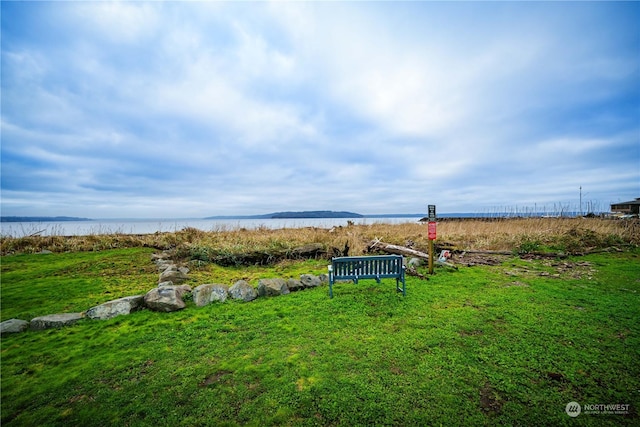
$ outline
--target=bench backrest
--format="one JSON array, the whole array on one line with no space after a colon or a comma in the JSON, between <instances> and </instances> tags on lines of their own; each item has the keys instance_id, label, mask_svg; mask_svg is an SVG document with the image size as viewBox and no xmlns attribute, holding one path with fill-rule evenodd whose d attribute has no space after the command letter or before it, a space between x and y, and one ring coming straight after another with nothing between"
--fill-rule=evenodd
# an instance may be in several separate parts
<instances>
[{"instance_id":1,"label":"bench backrest","mask_svg":"<svg viewBox=\"0 0 640 427\"><path fill-rule=\"evenodd\" d=\"M383 256L367 256L345 257L332 258L332 272L336 279L371 278L393 278L400 277L403 272L403 257L399 255L387 255Z\"/></svg>"}]
</instances>

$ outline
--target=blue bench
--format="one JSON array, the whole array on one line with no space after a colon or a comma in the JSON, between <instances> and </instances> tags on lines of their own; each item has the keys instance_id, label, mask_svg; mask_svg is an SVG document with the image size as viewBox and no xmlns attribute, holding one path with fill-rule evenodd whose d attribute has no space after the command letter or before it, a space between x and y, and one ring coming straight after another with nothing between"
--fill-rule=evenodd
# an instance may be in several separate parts
<instances>
[{"instance_id":1,"label":"blue bench","mask_svg":"<svg viewBox=\"0 0 640 427\"><path fill-rule=\"evenodd\" d=\"M333 298L333 285L336 280L352 280L357 284L359 279L375 279L379 284L381 279L388 278L396 278L396 291L401 291L406 297L405 268L402 255L386 255L384 256L368 256L340 257L332 258L332 264L328 266L329 274L329 291L330 298ZM402 281L402 288L398 285Z\"/></svg>"}]
</instances>

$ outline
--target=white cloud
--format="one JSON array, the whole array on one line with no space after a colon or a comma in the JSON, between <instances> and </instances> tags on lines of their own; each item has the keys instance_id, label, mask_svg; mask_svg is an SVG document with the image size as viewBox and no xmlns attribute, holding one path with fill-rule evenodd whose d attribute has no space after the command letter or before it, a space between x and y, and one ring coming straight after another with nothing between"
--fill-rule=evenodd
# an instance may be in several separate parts
<instances>
[{"instance_id":1,"label":"white cloud","mask_svg":"<svg viewBox=\"0 0 640 427\"><path fill-rule=\"evenodd\" d=\"M638 7L626 4L404 3L156 3L117 2L52 5L41 3L40 22L21 4L3 5L3 12L41 29L38 34L3 26L3 146L3 206L25 209L26 193L45 201L48 193L39 179L67 194L69 205L52 199L55 206L93 206L105 216L157 216L149 212L164 195L167 216L190 216L313 208L379 212L424 210L425 198L437 198L451 209L473 209L478 203L503 204L573 196L575 184L593 187L599 198L609 193L639 191L633 145L638 145L637 98L638 42L625 15L640 15ZM597 168L606 178L597 179L588 172Z\"/></svg>"},{"instance_id":2,"label":"white cloud","mask_svg":"<svg viewBox=\"0 0 640 427\"><path fill-rule=\"evenodd\" d=\"M157 6L151 3L135 2L110 1L108 2L96 2L80 3L63 9L60 13L65 14L69 13L73 16L69 17L74 25L80 25L84 27L84 31L99 35L110 42L115 43L137 43L155 34L159 29L159 23L163 19L159 16Z\"/></svg>"}]
</instances>

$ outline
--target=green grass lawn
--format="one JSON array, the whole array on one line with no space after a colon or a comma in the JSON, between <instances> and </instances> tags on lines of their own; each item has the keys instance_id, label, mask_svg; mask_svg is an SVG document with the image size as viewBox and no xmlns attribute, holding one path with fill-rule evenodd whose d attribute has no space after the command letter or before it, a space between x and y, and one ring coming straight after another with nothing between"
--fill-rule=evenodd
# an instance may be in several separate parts
<instances>
[{"instance_id":1,"label":"green grass lawn","mask_svg":"<svg viewBox=\"0 0 640 427\"><path fill-rule=\"evenodd\" d=\"M395 280L335 285L333 299L329 299L327 286L271 298L262 298L249 303L231 301L199 308L189 301L185 311L158 314L147 310L105 321L85 320L65 329L26 332L1 338L1 425L155 426L268 425L603 425L638 425L640 421L640 251L621 253L592 255L560 261L511 259L499 266L462 267L457 271L439 269L428 281L408 276L406 298L394 291ZM30 318L50 313L82 311L104 301L148 291L158 280L148 249L127 249L102 252L7 256L2 258L1 319ZM325 261L284 262L273 267L225 268L209 264L193 268L191 285L232 282L243 277L255 285L260 277L296 277L302 273L325 273ZM564 410L571 400L583 404L631 404L628 415L583 414L571 419Z\"/></svg>"}]
</instances>

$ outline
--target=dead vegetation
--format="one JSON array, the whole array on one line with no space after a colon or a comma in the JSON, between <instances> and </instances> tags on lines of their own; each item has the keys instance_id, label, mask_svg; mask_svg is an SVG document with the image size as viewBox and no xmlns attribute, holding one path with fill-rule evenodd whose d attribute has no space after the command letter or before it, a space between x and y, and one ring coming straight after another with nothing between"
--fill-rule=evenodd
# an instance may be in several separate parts
<instances>
[{"instance_id":1,"label":"dead vegetation","mask_svg":"<svg viewBox=\"0 0 640 427\"><path fill-rule=\"evenodd\" d=\"M222 229L214 231L203 231L190 227L176 232L167 232L143 235L113 234L99 234L83 236L52 236L0 237L0 251L2 255L18 253L88 251L133 247L151 247L161 250L172 249L181 258L214 262L225 265L269 264L283 259L324 258L341 255L361 255L367 253L371 242L376 240L424 252L428 249L427 225L422 223L387 224L376 223L368 225L348 225L329 229L315 227L272 229L264 227L256 229ZM640 245L640 220L617 220L574 218L525 218L496 221L471 220L457 221L448 220L438 223L436 249L449 249L457 252L490 251L524 254L557 253L581 253L608 248L621 248Z\"/></svg>"}]
</instances>

